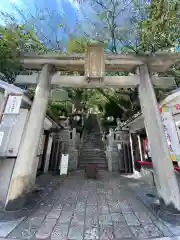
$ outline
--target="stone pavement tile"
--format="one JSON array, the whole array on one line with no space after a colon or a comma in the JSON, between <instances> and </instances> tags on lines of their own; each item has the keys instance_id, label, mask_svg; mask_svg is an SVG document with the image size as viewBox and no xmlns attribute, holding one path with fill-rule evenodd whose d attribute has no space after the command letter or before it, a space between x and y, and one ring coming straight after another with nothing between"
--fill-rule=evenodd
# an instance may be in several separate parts
<instances>
[{"instance_id":1,"label":"stone pavement tile","mask_svg":"<svg viewBox=\"0 0 180 240\"><path fill-rule=\"evenodd\" d=\"M100 214L103 214L106 213L104 214L109 213L109 208L107 204L103 205L98 205L98 210Z\"/></svg>"},{"instance_id":2,"label":"stone pavement tile","mask_svg":"<svg viewBox=\"0 0 180 240\"><path fill-rule=\"evenodd\" d=\"M128 238L132 238L133 236L133 235L129 227L121 226L117 226L114 230L115 238L119 239L123 238L121 239Z\"/></svg>"},{"instance_id":3,"label":"stone pavement tile","mask_svg":"<svg viewBox=\"0 0 180 240\"><path fill-rule=\"evenodd\" d=\"M135 214L129 213L125 213L127 214L123 214L127 223L127 225L132 226L139 226L140 224L139 220L138 219Z\"/></svg>"},{"instance_id":4,"label":"stone pavement tile","mask_svg":"<svg viewBox=\"0 0 180 240\"><path fill-rule=\"evenodd\" d=\"M46 219L58 219L60 215L62 210L60 209L55 209L53 207L46 217Z\"/></svg>"},{"instance_id":5,"label":"stone pavement tile","mask_svg":"<svg viewBox=\"0 0 180 240\"><path fill-rule=\"evenodd\" d=\"M125 222L125 218L123 214L119 213L111 213L112 222Z\"/></svg>"},{"instance_id":6,"label":"stone pavement tile","mask_svg":"<svg viewBox=\"0 0 180 240\"><path fill-rule=\"evenodd\" d=\"M81 199L86 199L88 196L88 191L84 189L80 192L78 199L80 200Z\"/></svg>"},{"instance_id":7,"label":"stone pavement tile","mask_svg":"<svg viewBox=\"0 0 180 240\"><path fill-rule=\"evenodd\" d=\"M51 209L52 208L51 204L50 206L44 205L44 202L43 205L41 205L39 209L33 213L33 217L41 217L39 216L44 217L45 217Z\"/></svg>"},{"instance_id":8,"label":"stone pavement tile","mask_svg":"<svg viewBox=\"0 0 180 240\"><path fill-rule=\"evenodd\" d=\"M98 203L96 198L87 198L87 205L89 206L93 205L91 206L96 206Z\"/></svg>"},{"instance_id":9,"label":"stone pavement tile","mask_svg":"<svg viewBox=\"0 0 180 240\"><path fill-rule=\"evenodd\" d=\"M102 200L99 200L98 198L97 202L98 206L105 205L107 205L107 200L106 199Z\"/></svg>"},{"instance_id":10,"label":"stone pavement tile","mask_svg":"<svg viewBox=\"0 0 180 240\"><path fill-rule=\"evenodd\" d=\"M71 194L71 196L67 199L67 203L72 204L74 203L75 205L78 199L78 195L76 194Z\"/></svg>"},{"instance_id":11,"label":"stone pavement tile","mask_svg":"<svg viewBox=\"0 0 180 240\"><path fill-rule=\"evenodd\" d=\"M152 237L150 238L155 237L162 237L163 235L161 231L153 224L147 224L149 225L145 225L144 228L149 238Z\"/></svg>"},{"instance_id":12,"label":"stone pavement tile","mask_svg":"<svg viewBox=\"0 0 180 240\"><path fill-rule=\"evenodd\" d=\"M97 215L97 206L96 205L92 206L94 205L90 205L86 207L86 216L95 215Z\"/></svg>"},{"instance_id":13,"label":"stone pavement tile","mask_svg":"<svg viewBox=\"0 0 180 240\"><path fill-rule=\"evenodd\" d=\"M147 216L148 216L154 221L156 221L158 218L154 213L150 211L149 206L149 204L147 207L147 202L146 202L141 198L138 196L135 198L137 199L136 208L134 205L133 208L134 212L142 212L142 211L146 212ZM133 199L129 200L132 201L132 200ZM138 203L138 208L137 206Z\"/></svg>"},{"instance_id":14,"label":"stone pavement tile","mask_svg":"<svg viewBox=\"0 0 180 240\"><path fill-rule=\"evenodd\" d=\"M80 224L81 225L85 224L85 214L83 213L77 213L75 212L72 218L71 223L73 225Z\"/></svg>"},{"instance_id":15,"label":"stone pavement tile","mask_svg":"<svg viewBox=\"0 0 180 240\"><path fill-rule=\"evenodd\" d=\"M114 229L125 228L129 228L129 227L125 221L120 221L122 222L113 222L113 227Z\"/></svg>"},{"instance_id":16,"label":"stone pavement tile","mask_svg":"<svg viewBox=\"0 0 180 240\"><path fill-rule=\"evenodd\" d=\"M135 212L136 217L139 219L140 223L144 225L145 223L145 225L148 224L152 223L152 221L150 217L148 216L146 212L140 211L139 212Z\"/></svg>"},{"instance_id":17,"label":"stone pavement tile","mask_svg":"<svg viewBox=\"0 0 180 240\"><path fill-rule=\"evenodd\" d=\"M158 222L158 220L153 222L155 226L159 228L159 229L163 234L164 236L168 237L172 237L173 235L173 234L169 228L159 220ZM180 232L179 233L180 235Z\"/></svg>"},{"instance_id":18,"label":"stone pavement tile","mask_svg":"<svg viewBox=\"0 0 180 240\"><path fill-rule=\"evenodd\" d=\"M34 235L38 230L44 220L44 217L40 217L42 216L38 217L31 217L23 221L12 231L8 237L11 238L19 238L28 239Z\"/></svg>"},{"instance_id":19,"label":"stone pavement tile","mask_svg":"<svg viewBox=\"0 0 180 240\"><path fill-rule=\"evenodd\" d=\"M99 215L99 225L112 225L112 220L111 215L107 214L101 214L103 215Z\"/></svg>"},{"instance_id":20,"label":"stone pavement tile","mask_svg":"<svg viewBox=\"0 0 180 240\"><path fill-rule=\"evenodd\" d=\"M82 201L84 202L78 202L74 211L77 213L81 213L85 212L86 204L86 202Z\"/></svg>"},{"instance_id":21,"label":"stone pavement tile","mask_svg":"<svg viewBox=\"0 0 180 240\"><path fill-rule=\"evenodd\" d=\"M58 202L52 207L55 209L61 209L62 210L65 203Z\"/></svg>"},{"instance_id":22,"label":"stone pavement tile","mask_svg":"<svg viewBox=\"0 0 180 240\"><path fill-rule=\"evenodd\" d=\"M63 208L63 211L70 211L75 209L76 205L75 203L66 203Z\"/></svg>"},{"instance_id":23,"label":"stone pavement tile","mask_svg":"<svg viewBox=\"0 0 180 240\"><path fill-rule=\"evenodd\" d=\"M163 222L173 234L177 236L180 235L180 226L176 225L172 225L172 224L167 222Z\"/></svg>"},{"instance_id":24,"label":"stone pavement tile","mask_svg":"<svg viewBox=\"0 0 180 240\"><path fill-rule=\"evenodd\" d=\"M179 236L175 236L173 237L163 237L157 238L153 238L153 240L180 240L180 236L178 237Z\"/></svg>"},{"instance_id":25,"label":"stone pavement tile","mask_svg":"<svg viewBox=\"0 0 180 240\"><path fill-rule=\"evenodd\" d=\"M146 210L146 213L149 218L151 218L152 221L155 221L159 219L159 216L154 214L154 213L150 211L148 210L150 209Z\"/></svg>"},{"instance_id":26,"label":"stone pavement tile","mask_svg":"<svg viewBox=\"0 0 180 240\"><path fill-rule=\"evenodd\" d=\"M114 202L109 202L109 208L110 212L116 212L114 213L118 212L121 212L121 209L119 201L112 201Z\"/></svg>"},{"instance_id":27,"label":"stone pavement tile","mask_svg":"<svg viewBox=\"0 0 180 240\"><path fill-rule=\"evenodd\" d=\"M107 196L105 197L109 196L113 196L113 190L111 188L107 188L109 189L104 190L104 194Z\"/></svg>"},{"instance_id":28,"label":"stone pavement tile","mask_svg":"<svg viewBox=\"0 0 180 240\"><path fill-rule=\"evenodd\" d=\"M91 217L86 217L85 220L85 226L88 227L95 225L98 225L98 220L97 216L89 216Z\"/></svg>"},{"instance_id":29,"label":"stone pavement tile","mask_svg":"<svg viewBox=\"0 0 180 240\"><path fill-rule=\"evenodd\" d=\"M148 238L148 237L143 227L144 226L134 226L130 227L130 228L132 232L136 238L144 238L142 239L147 238Z\"/></svg>"},{"instance_id":30,"label":"stone pavement tile","mask_svg":"<svg viewBox=\"0 0 180 240\"><path fill-rule=\"evenodd\" d=\"M96 183L97 191L97 192L101 192L101 191L104 187L105 183L102 181L100 181Z\"/></svg>"},{"instance_id":31,"label":"stone pavement tile","mask_svg":"<svg viewBox=\"0 0 180 240\"><path fill-rule=\"evenodd\" d=\"M62 223L69 223L72 217L73 213L73 211L62 211L60 216L58 220L57 219L57 223L58 225Z\"/></svg>"},{"instance_id":32,"label":"stone pavement tile","mask_svg":"<svg viewBox=\"0 0 180 240\"><path fill-rule=\"evenodd\" d=\"M132 198L134 197L128 199L128 202L130 206L133 211L133 212L137 212L139 213L144 212L151 220L156 221L157 219L157 218L142 202L140 197L136 196L136 198Z\"/></svg>"},{"instance_id":33,"label":"stone pavement tile","mask_svg":"<svg viewBox=\"0 0 180 240\"><path fill-rule=\"evenodd\" d=\"M20 219L13 221L4 222L0 222L0 237L5 237L9 235L16 226L19 226L17 225L21 223L19 222L22 222L24 218L20 218Z\"/></svg>"},{"instance_id":34,"label":"stone pavement tile","mask_svg":"<svg viewBox=\"0 0 180 240\"><path fill-rule=\"evenodd\" d=\"M56 225L53 230L51 236L51 240L67 240L68 238L68 231L69 225L67 224L63 224L59 225Z\"/></svg>"},{"instance_id":35,"label":"stone pavement tile","mask_svg":"<svg viewBox=\"0 0 180 240\"><path fill-rule=\"evenodd\" d=\"M56 221L58 220L54 219L48 219L46 220L45 220L38 231L35 236L36 236L37 239L46 239L50 238L52 232L56 224Z\"/></svg>"},{"instance_id":36,"label":"stone pavement tile","mask_svg":"<svg viewBox=\"0 0 180 240\"><path fill-rule=\"evenodd\" d=\"M99 240L99 232L98 225L93 224L95 225L91 226L89 226L85 228L84 235L84 240Z\"/></svg>"},{"instance_id":37,"label":"stone pavement tile","mask_svg":"<svg viewBox=\"0 0 180 240\"><path fill-rule=\"evenodd\" d=\"M101 193L98 193L97 191L97 200L100 201L106 201L106 194L105 196L104 191L105 190L101 189Z\"/></svg>"},{"instance_id":38,"label":"stone pavement tile","mask_svg":"<svg viewBox=\"0 0 180 240\"><path fill-rule=\"evenodd\" d=\"M130 206L127 201L123 200L125 201L118 201L118 205L120 206L122 212L125 213L131 213L132 211L130 207Z\"/></svg>"},{"instance_id":39,"label":"stone pavement tile","mask_svg":"<svg viewBox=\"0 0 180 240\"><path fill-rule=\"evenodd\" d=\"M81 195L81 193L78 197L78 202L86 202L87 200L87 196Z\"/></svg>"},{"instance_id":40,"label":"stone pavement tile","mask_svg":"<svg viewBox=\"0 0 180 240\"><path fill-rule=\"evenodd\" d=\"M113 240L115 237L113 230L113 226L101 226L100 229L100 240Z\"/></svg>"},{"instance_id":41,"label":"stone pavement tile","mask_svg":"<svg viewBox=\"0 0 180 240\"><path fill-rule=\"evenodd\" d=\"M82 225L77 224L75 225L71 225L69 231L68 235L68 239L77 240L82 240L83 238L84 230L84 226Z\"/></svg>"},{"instance_id":42,"label":"stone pavement tile","mask_svg":"<svg viewBox=\"0 0 180 240\"><path fill-rule=\"evenodd\" d=\"M57 205L58 203L65 204L67 201L69 197L68 194L69 193L65 190L67 189L61 188L61 193L59 194L59 198L56 203Z\"/></svg>"}]
</instances>

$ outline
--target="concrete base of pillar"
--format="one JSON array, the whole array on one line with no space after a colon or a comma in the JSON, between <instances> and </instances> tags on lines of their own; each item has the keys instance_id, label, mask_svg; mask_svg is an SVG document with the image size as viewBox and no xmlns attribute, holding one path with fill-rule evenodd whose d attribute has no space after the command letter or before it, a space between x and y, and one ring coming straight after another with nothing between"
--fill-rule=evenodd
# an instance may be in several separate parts
<instances>
[{"instance_id":1,"label":"concrete base of pillar","mask_svg":"<svg viewBox=\"0 0 180 240\"><path fill-rule=\"evenodd\" d=\"M16 211L22 209L26 206L27 202L27 194L26 196L17 198L18 199L10 200L9 200L5 207L5 210L8 211Z\"/></svg>"},{"instance_id":2,"label":"concrete base of pillar","mask_svg":"<svg viewBox=\"0 0 180 240\"><path fill-rule=\"evenodd\" d=\"M153 207L153 210L158 217L165 222L168 222L170 224L179 226L180 224L180 211L177 210L172 204L168 205L165 204L163 199L160 199L159 202L159 204L155 204L150 207Z\"/></svg>"},{"instance_id":3,"label":"concrete base of pillar","mask_svg":"<svg viewBox=\"0 0 180 240\"><path fill-rule=\"evenodd\" d=\"M171 204L167 205L164 201L164 200L160 198L159 201L160 205L159 206L161 210L161 211L165 212L169 215L174 215L172 216L176 215L179 216L179 221L180 219L180 211L175 208L173 204Z\"/></svg>"},{"instance_id":4,"label":"concrete base of pillar","mask_svg":"<svg viewBox=\"0 0 180 240\"><path fill-rule=\"evenodd\" d=\"M173 225L180 225L180 212L179 212L172 206L171 205L167 206L163 201L158 198L156 189L153 186L152 188L145 186L142 185L142 187L138 189L137 188L136 195L137 193L137 198L141 200L148 209L152 212L154 216L162 221L169 223Z\"/></svg>"},{"instance_id":5,"label":"concrete base of pillar","mask_svg":"<svg viewBox=\"0 0 180 240\"><path fill-rule=\"evenodd\" d=\"M34 185L30 188L29 189L29 190L22 195L15 199L11 200L8 201L5 206L5 210L8 211L16 211L24 208L29 209L29 206L31 206L33 202L33 199L39 195L40 191L35 184L34 182Z\"/></svg>"}]
</instances>

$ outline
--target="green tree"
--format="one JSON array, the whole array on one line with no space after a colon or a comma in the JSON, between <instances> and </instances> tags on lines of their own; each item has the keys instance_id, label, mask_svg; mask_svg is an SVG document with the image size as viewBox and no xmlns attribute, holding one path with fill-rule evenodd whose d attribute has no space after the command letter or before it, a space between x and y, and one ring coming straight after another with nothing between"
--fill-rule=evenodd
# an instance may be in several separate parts
<instances>
[{"instance_id":1,"label":"green tree","mask_svg":"<svg viewBox=\"0 0 180 240\"><path fill-rule=\"evenodd\" d=\"M86 29L78 25L79 31L95 41L104 42L108 42L107 46L107 50L116 53L133 53L142 55L143 54L153 54L161 50L170 51L174 50L179 43L180 30L179 25L180 23L179 18L180 6L180 1L163 0L159 1L157 0L140 2L135 0L133 1L125 1L109 0L105 1L101 0L89 0L93 8L95 13L94 17L88 18L88 21L93 27L91 31L86 27ZM120 89L113 92L113 97L118 104L120 97L124 107L126 106L129 114L132 114L140 109L137 89L130 89L126 90ZM175 76L177 82L180 82L179 75L179 63L176 63L165 75ZM166 91L156 89L156 94L158 99L162 99ZM124 99L128 99L128 101L124 101ZM82 5L82 11L83 9L83 3Z\"/></svg>"},{"instance_id":2,"label":"green tree","mask_svg":"<svg viewBox=\"0 0 180 240\"><path fill-rule=\"evenodd\" d=\"M111 89L105 89L107 90L102 89L98 89L94 90L90 89L83 89L85 90L79 89L72 89L74 90L69 90L69 93L71 93L71 98L74 99L76 106L82 101L85 101L86 98L86 107L98 106L99 110L104 111L105 107L105 104L110 103L111 105L115 105L114 109L118 110L120 116L122 116L123 111L125 114L129 111L122 105L128 101L129 104L129 99L127 98L127 94L126 96L122 95L119 98L115 97L114 98L115 90ZM78 53L85 52L88 43L92 41L85 38L79 38L73 37L68 43L68 48L67 48L69 53ZM121 104L121 101L123 101L123 104ZM118 74L121 75L121 73Z\"/></svg>"},{"instance_id":3,"label":"green tree","mask_svg":"<svg viewBox=\"0 0 180 240\"><path fill-rule=\"evenodd\" d=\"M20 54L33 51L39 54L42 54L47 52L48 50L44 45L37 37L35 30L33 28L29 29L26 25L22 24L18 25L14 24L9 24L5 27L0 25L0 72L2 72L7 78L10 82L13 82L16 75L21 71L22 71L22 68L19 63L19 58Z\"/></svg>"}]
</instances>

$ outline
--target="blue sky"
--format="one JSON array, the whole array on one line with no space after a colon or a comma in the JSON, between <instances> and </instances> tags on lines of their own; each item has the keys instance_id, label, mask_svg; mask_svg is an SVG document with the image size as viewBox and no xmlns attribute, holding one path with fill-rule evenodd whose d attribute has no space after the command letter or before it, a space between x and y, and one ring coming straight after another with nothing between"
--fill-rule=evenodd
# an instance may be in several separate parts
<instances>
[{"instance_id":1,"label":"blue sky","mask_svg":"<svg viewBox=\"0 0 180 240\"><path fill-rule=\"evenodd\" d=\"M89 33L93 31L92 28L92 24L86 19L86 15L89 19L92 15L96 16L94 10L90 7L86 1L80 4L75 0L0 0L0 10L7 12L14 15L16 19L19 23L25 20L31 25L35 25L39 36L42 41L47 45L53 47L55 42L60 42L62 47L67 44L67 39L71 36L77 34L77 23L81 25L82 30L81 33L84 31ZM63 24L63 28L59 28L59 24ZM51 17L47 16L51 13ZM50 43L49 43L50 39L52 43ZM1 19L0 23L2 23Z\"/></svg>"},{"instance_id":2,"label":"blue sky","mask_svg":"<svg viewBox=\"0 0 180 240\"><path fill-rule=\"evenodd\" d=\"M33 24L37 27L38 32L40 32L41 38L45 43L49 39L56 41L58 35L58 41L66 41L67 37L75 32L76 22L81 16L79 4L72 0L0 0L0 10L7 12L14 15L19 22L26 20L28 23ZM63 24L66 29L66 34L63 33L61 28L59 28L59 24ZM51 17L47 17L48 14L51 14ZM20 9L19 14L17 9ZM0 23L2 23L1 19Z\"/></svg>"},{"instance_id":3,"label":"blue sky","mask_svg":"<svg viewBox=\"0 0 180 240\"><path fill-rule=\"evenodd\" d=\"M44 43L52 47L52 44L58 41L63 48L66 45L68 37L76 34L76 23L82 23L81 26L82 30L91 34L95 32L91 23L88 19L95 19L95 13L85 0L80 6L75 0L0 0L0 10L7 12L14 15L19 22L26 21L31 25L35 25L40 38ZM119 20L119 24L124 28L128 27L127 23L130 15L130 10L128 10L123 17L121 16ZM63 28L59 28L59 24L63 24ZM149 2L151 0L142 0L145 2ZM123 2L130 1L128 0L124 0ZM0 18L0 24L2 21ZM86 15L88 18L86 20ZM51 44L49 41L51 39ZM101 25L101 22L98 23ZM103 34L104 32L100 33Z\"/></svg>"}]
</instances>

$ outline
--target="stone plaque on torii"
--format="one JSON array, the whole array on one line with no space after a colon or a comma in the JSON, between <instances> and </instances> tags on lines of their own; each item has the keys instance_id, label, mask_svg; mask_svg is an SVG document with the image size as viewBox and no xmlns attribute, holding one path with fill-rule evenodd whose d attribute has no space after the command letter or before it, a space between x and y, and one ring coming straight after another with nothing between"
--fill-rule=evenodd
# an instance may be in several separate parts
<instances>
[{"instance_id":1,"label":"stone plaque on torii","mask_svg":"<svg viewBox=\"0 0 180 240\"><path fill-rule=\"evenodd\" d=\"M64 55L60 56L56 54L42 56L38 55L26 54L20 58L20 63L27 69L40 70L40 73L27 76L21 75L17 76L16 80L16 84L31 85L37 85L34 99L24 136L24 140L19 149L19 153L11 179L7 200L7 204L16 199L27 191L34 184L34 180L30 177L35 170L34 167L35 158L47 105L51 86L82 88L105 88L109 87L116 88L129 88L138 87L141 106L142 111L144 115L146 129L148 136L152 152L152 159L155 176L156 185L159 198L165 202L167 206L172 205L180 211L180 194L172 163L169 155L167 143L160 116L159 109L154 91L154 87L168 88L174 84L174 78L158 77L152 73L164 72L174 63L180 59L180 54L161 53L154 56L143 56L119 54L105 54L103 46L94 44L87 47L87 54ZM104 76L104 72L118 72L127 72L132 73L128 76ZM68 76L62 72L85 72L85 76ZM23 169L22 173L18 169Z\"/></svg>"}]
</instances>

